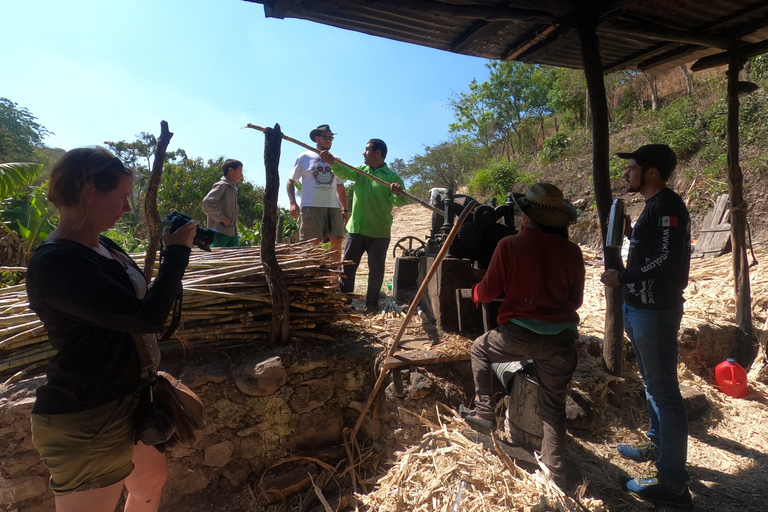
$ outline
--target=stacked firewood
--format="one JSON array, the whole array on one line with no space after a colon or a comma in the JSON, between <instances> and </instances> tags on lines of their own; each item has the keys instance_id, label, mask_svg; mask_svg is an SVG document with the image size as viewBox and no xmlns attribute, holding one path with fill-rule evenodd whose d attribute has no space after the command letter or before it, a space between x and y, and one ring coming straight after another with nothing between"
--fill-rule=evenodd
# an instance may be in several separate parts
<instances>
[{"instance_id":1,"label":"stacked firewood","mask_svg":"<svg viewBox=\"0 0 768 512\"><path fill-rule=\"evenodd\" d=\"M271 326L272 302L258 248L246 247L234 249L213 249L211 253L194 250L184 278L181 323L171 338L160 343L161 350L166 352L186 348L233 348L267 340ZM338 286L338 265L332 261L335 255L311 243L276 246L277 258L286 279L291 307L290 317L291 335L297 338L327 341L334 339L319 328L341 320L359 320L352 307L348 305L348 296L340 294ZM44 364L56 353L49 342L45 328L28 306L25 288L23 284L0 290L0 375L21 371L28 372ZM141 268L144 255L132 255Z\"/></svg>"}]
</instances>

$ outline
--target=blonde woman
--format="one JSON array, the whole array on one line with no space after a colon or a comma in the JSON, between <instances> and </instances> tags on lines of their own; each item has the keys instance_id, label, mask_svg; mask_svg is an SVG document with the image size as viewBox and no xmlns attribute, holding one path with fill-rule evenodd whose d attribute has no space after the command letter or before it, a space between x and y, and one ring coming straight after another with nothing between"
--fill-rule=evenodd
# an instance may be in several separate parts
<instances>
[{"instance_id":1,"label":"blonde woman","mask_svg":"<svg viewBox=\"0 0 768 512\"><path fill-rule=\"evenodd\" d=\"M191 222L172 233L166 228L162 236L167 247L154 285L149 290L140 270L115 243L99 234L113 227L122 214L130 211L128 200L133 188L133 176L117 157L101 146L73 149L53 165L48 198L60 211L60 223L29 262L27 288L30 305L46 326L51 344L59 351L47 367L47 383L39 388L32 412L32 440L51 473L50 485L54 493L57 512L113 512L125 486L128 491L125 512L156 512L167 473L166 457L157 448L135 441L135 414L142 384L141 366L131 333L149 334L161 331L181 286L181 280L188 261L196 226Z\"/></svg>"}]
</instances>

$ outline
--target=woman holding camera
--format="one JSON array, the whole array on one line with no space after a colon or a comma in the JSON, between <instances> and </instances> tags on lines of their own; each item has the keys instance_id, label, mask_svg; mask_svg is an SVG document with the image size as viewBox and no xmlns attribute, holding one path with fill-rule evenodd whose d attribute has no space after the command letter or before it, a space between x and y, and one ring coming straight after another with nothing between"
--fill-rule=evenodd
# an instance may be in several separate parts
<instances>
[{"instance_id":1,"label":"woman holding camera","mask_svg":"<svg viewBox=\"0 0 768 512\"><path fill-rule=\"evenodd\" d=\"M55 163L51 173L48 198L60 211L60 223L34 255L28 267L27 290L30 306L45 324L51 344L58 350L47 368L47 383L39 388L32 412L32 440L51 473L50 485L54 493L57 512L113 512L125 486L128 491L125 512L156 512L167 473L166 457L157 448L135 441L135 417L142 377L141 362L131 334L142 337L157 349L155 333L161 331L177 295L181 292L181 282L189 257L196 226L192 221L172 233L166 227L162 235L166 248L158 274L150 290L140 270L119 246L99 234L113 227L123 213L130 211L128 199L133 187L133 175L112 152L98 146L71 150ZM159 350L151 351L154 361L159 361Z\"/></svg>"}]
</instances>

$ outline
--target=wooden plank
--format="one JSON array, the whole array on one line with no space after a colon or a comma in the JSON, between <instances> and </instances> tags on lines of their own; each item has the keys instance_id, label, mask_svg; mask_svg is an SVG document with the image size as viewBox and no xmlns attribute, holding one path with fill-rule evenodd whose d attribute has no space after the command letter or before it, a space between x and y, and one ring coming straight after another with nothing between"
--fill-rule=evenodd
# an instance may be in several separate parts
<instances>
[{"instance_id":1,"label":"wooden plank","mask_svg":"<svg viewBox=\"0 0 768 512\"><path fill-rule=\"evenodd\" d=\"M731 227L729 223L730 211L727 207L728 205L728 194L721 194L717 199L713 208L707 215L700 231L701 236L694 251L694 257L700 257L707 258L721 255L730 237Z\"/></svg>"},{"instance_id":2,"label":"wooden plank","mask_svg":"<svg viewBox=\"0 0 768 512\"><path fill-rule=\"evenodd\" d=\"M703 231L704 235L700 235L699 243L697 244L697 248L701 248L702 250L710 246L712 235L706 231L714 228L718 226L720 222L721 215L716 213L723 201L723 197L722 195L717 198L714 206L707 214L704 220L702 233Z\"/></svg>"},{"instance_id":3,"label":"wooden plank","mask_svg":"<svg viewBox=\"0 0 768 512\"><path fill-rule=\"evenodd\" d=\"M723 194L718 197L714 210L712 221L712 226L721 224L726 213L726 207L728 203L728 194Z\"/></svg>"},{"instance_id":4,"label":"wooden plank","mask_svg":"<svg viewBox=\"0 0 768 512\"><path fill-rule=\"evenodd\" d=\"M453 355L449 355L437 350L413 350L415 351L401 352L387 358L382 365L382 369L389 369L407 366L422 366L426 365L470 360L470 356L469 352Z\"/></svg>"}]
</instances>

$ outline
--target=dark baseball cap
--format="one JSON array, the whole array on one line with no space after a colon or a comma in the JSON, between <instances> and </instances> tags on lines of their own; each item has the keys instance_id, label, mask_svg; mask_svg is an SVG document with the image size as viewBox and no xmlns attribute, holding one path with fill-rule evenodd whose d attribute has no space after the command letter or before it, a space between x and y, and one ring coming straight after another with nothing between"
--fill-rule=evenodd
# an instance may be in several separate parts
<instances>
[{"instance_id":1,"label":"dark baseball cap","mask_svg":"<svg viewBox=\"0 0 768 512\"><path fill-rule=\"evenodd\" d=\"M617 157L624 159L633 159L641 161L647 164L663 173L670 173L675 169L677 162L677 158L675 153L667 144L652 144L645 145L630 153L622 152L616 154Z\"/></svg>"}]
</instances>

